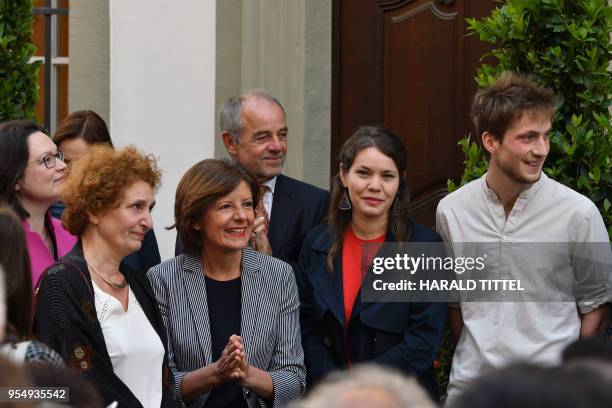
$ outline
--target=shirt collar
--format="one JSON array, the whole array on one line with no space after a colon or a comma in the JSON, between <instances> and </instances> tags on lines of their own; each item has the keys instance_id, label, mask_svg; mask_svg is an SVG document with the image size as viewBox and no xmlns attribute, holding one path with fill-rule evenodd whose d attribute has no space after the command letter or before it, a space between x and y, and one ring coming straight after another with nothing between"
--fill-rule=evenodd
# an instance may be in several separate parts
<instances>
[{"instance_id":1,"label":"shirt collar","mask_svg":"<svg viewBox=\"0 0 612 408\"><path fill-rule=\"evenodd\" d=\"M520 193L517 199L526 200L533 196L541 187L548 179L548 177L542 170L540 179L525 190ZM486 180L487 172L481 178L481 185L483 190L485 194L490 200L494 201L499 202L497 195L493 190L488 187Z\"/></svg>"},{"instance_id":2,"label":"shirt collar","mask_svg":"<svg viewBox=\"0 0 612 408\"><path fill-rule=\"evenodd\" d=\"M263 183L262 184L268 187L270 192L273 194L274 194L276 181L277 181L277 177L275 175L275 177Z\"/></svg>"}]
</instances>

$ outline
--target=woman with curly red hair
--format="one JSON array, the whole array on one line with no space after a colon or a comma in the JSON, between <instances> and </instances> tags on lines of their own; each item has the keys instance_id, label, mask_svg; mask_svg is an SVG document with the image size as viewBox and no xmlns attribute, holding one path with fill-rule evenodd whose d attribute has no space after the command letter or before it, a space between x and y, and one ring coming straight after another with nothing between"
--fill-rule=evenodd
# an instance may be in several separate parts
<instances>
[{"instance_id":1,"label":"woman with curly red hair","mask_svg":"<svg viewBox=\"0 0 612 408\"><path fill-rule=\"evenodd\" d=\"M121 261L129 254L139 250L145 235L152 227L151 211L154 205L154 193L161 177L154 158L140 154L135 148L115 150L107 146L91 147L87 156L74 165L65 183L62 198L66 205L62 218L64 226L80 239L70 253L43 273L37 296L38 303L34 323L34 333L41 340L60 353L70 367L77 369L98 388L106 404L117 401L121 407L155 407L173 405L171 382L172 377L169 373L166 333L154 294L145 275L132 269Z\"/></svg>"}]
</instances>

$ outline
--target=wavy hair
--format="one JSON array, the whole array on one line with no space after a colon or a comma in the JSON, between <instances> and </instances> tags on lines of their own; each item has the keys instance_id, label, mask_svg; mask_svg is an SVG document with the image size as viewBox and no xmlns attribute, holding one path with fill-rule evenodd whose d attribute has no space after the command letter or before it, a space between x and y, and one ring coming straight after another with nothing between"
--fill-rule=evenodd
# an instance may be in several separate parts
<instances>
[{"instance_id":1,"label":"wavy hair","mask_svg":"<svg viewBox=\"0 0 612 408\"><path fill-rule=\"evenodd\" d=\"M154 191L158 188L161 176L156 160L152 155L143 155L136 148L131 146L118 150L106 145L98 145L92 147L85 157L75 163L63 186L62 199L66 206L62 216L62 224L72 235L81 236L89 222L89 214L98 215L108 209L114 208L119 205L125 191L136 181L143 181L150 185Z\"/></svg>"}]
</instances>

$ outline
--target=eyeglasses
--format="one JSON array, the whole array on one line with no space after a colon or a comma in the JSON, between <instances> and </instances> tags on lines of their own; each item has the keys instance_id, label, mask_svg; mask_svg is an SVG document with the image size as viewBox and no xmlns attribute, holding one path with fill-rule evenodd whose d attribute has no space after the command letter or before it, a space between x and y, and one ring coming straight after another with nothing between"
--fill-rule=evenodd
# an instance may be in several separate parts
<instances>
[{"instance_id":1,"label":"eyeglasses","mask_svg":"<svg viewBox=\"0 0 612 408\"><path fill-rule=\"evenodd\" d=\"M45 156L41 159L30 162L27 163L30 164L37 164L39 165L44 163L45 167L48 169L54 168L56 165L57 160L64 161L64 156L62 152L59 151L55 154Z\"/></svg>"}]
</instances>

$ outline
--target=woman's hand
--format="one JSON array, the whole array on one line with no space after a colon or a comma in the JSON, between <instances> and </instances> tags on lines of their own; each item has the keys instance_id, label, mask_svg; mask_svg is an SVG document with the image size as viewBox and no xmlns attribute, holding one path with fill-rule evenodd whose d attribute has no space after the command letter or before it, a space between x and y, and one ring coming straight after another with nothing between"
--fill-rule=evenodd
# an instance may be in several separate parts
<instances>
[{"instance_id":1,"label":"woman's hand","mask_svg":"<svg viewBox=\"0 0 612 408\"><path fill-rule=\"evenodd\" d=\"M232 344L237 356L239 356L240 362L234 370L232 376L241 386L251 390L265 399L269 399L273 397L274 388L272 379L269 373L249 364L244 348L244 345L241 337L233 334L228 341Z\"/></svg>"},{"instance_id":2,"label":"woman's hand","mask_svg":"<svg viewBox=\"0 0 612 408\"><path fill-rule=\"evenodd\" d=\"M243 347L241 352L240 350L240 344L231 340L232 338L238 336L232 336L229 341L218 360L214 364L215 375L216 375L220 383L235 380L236 378L235 372L241 364L242 356L244 354Z\"/></svg>"},{"instance_id":3,"label":"woman's hand","mask_svg":"<svg viewBox=\"0 0 612 408\"><path fill-rule=\"evenodd\" d=\"M230 340L222 352L218 360L202 368L187 373L183 378L181 385L181 396L184 401L189 401L199 397L204 392L209 392L224 383L231 381L237 381L243 373L248 371L243 369L243 360L246 361L242 341L231 341L232 338L237 336L232 336Z\"/></svg>"},{"instance_id":4,"label":"woman's hand","mask_svg":"<svg viewBox=\"0 0 612 408\"><path fill-rule=\"evenodd\" d=\"M229 339L228 345L231 345L233 350L235 351L235 355L237 358L237 364L231 374L231 378L239 383L244 386L249 373L249 364L244 349L244 345L240 336L236 335L232 335Z\"/></svg>"},{"instance_id":5,"label":"woman's hand","mask_svg":"<svg viewBox=\"0 0 612 408\"><path fill-rule=\"evenodd\" d=\"M254 222L253 226L253 230L251 242L251 245L256 251L264 253L268 255L272 255L272 249L268 237L268 229L269 221L265 213L260 215L256 213L257 217Z\"/></svg>"}]
</instances>

